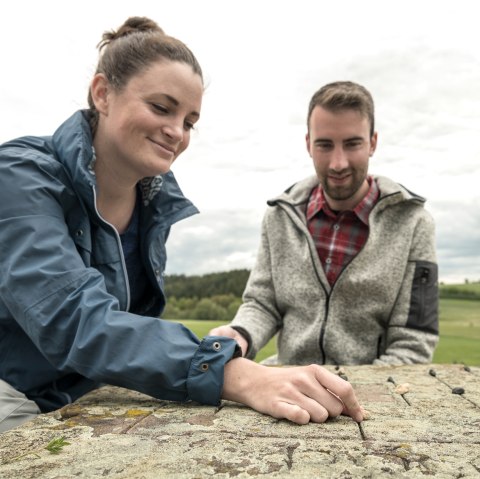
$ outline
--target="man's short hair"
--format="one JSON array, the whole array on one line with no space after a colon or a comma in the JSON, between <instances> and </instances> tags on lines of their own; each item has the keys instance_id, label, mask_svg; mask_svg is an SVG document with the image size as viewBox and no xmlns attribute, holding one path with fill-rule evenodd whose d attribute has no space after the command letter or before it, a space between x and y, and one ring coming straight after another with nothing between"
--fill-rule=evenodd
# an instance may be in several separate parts
<instances>
[{"instance_id":1,"label":"man's short hair","mask_svg":"<svg viewBox=\"0 0 480 479\"><path fill-rule=\"evenodd\" d=\"M362 115L368 118L370 125L370 136L374 135L374 104L373 99L369 91L364 87L356 83L348 81L339 81L323 85L311 98L308 111L307 123L308 129L310 120L314 107L319 106L329 111L334 112L345 110L356 110Z\"/></svg>"}]
</instances>

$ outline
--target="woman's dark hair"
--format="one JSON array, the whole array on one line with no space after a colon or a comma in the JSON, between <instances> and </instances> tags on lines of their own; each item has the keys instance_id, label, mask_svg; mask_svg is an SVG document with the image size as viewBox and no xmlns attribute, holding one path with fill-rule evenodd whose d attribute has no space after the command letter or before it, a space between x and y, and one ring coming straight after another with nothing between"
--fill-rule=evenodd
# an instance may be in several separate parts
<instances>
[{"instance_id":1,"label":"woman's dark hair","mask_svg":"<svg viewBox=\"0 0 480 479\"><path fill-rule=\"evenodd\" d=\"M100 53L100 58L97 66L96 73L103 73L113 88L119 91L124 87L132 77L142 72L152 64L162 58L167 60L180 62L190 65L195 73L203 79L201 67L191 50L181 41L164 33L157 23L146 17L129 17L118 30L104 33L98 46ZM88 97L88 104L92 114L90 122L94 133L98 123L98 113L89 90Z\"/></svg>"}]
</instances>

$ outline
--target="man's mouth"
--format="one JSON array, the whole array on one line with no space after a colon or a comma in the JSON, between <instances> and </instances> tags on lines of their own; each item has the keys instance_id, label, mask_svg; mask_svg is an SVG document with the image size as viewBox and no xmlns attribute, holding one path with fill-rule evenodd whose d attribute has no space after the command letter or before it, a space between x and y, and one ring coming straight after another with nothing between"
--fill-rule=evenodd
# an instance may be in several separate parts
<instances>
[{"instance_id":1,"label":"man's mouth","mask_svg":"<svg viewBox=\"0 0 480 479\"><path fill-rule=\"evenodd\" d=\"M349 174L345 174L347 175L338 175L340 176L334 175L330 175L329 174L328 179L334 183L342 183L348 179L351 175Z\"/></svg>"}]
</instances>

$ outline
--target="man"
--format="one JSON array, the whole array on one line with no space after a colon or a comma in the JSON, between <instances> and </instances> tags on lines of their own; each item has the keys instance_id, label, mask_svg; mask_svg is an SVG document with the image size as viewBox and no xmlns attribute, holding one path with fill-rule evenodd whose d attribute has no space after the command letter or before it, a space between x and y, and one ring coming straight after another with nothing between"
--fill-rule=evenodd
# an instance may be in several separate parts
<instances>
[{"instance_id":1,"label":"man","mask_svg":"<svg viewBox=\"0 0 480 479\"><path fill-rule=\"evenodd\" d=\"M363 86L350 82L336 82L324 86L314 94L310 102L307 121L306 145L317 174L293 185L278 197L268 201L269 207L263 220L261 242L256 264L250 275L243 298L244 302L230 325L214 329L211 333L234 337L248 358L252 358L278 332L278 364L393 364L430 362L438 338L438 292L433 220L423 207L425 200L385 177L369 176L368 171L369 159L375 152L378 138L374 128L374 107L371 95Z\"/></svg>"}]
</instances>

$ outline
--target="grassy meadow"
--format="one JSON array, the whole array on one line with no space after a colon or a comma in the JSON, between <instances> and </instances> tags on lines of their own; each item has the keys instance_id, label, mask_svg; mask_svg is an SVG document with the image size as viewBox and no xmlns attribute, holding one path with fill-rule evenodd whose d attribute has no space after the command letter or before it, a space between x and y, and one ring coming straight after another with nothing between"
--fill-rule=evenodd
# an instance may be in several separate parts
<instances>
[{"instance_id":1,"label":"grassy meadow","mask_svg":"<svg viewBox=\"0 0 480 479\"><path fill-rule=\"evenodd\" d=\"M440 302L440 340L433 359L433 363L458 363L473 366L480 366L480 300L449 299L442 298ZM226 323L222 321L194 320L182 320L181 322L194 332L200 338L206 335L210 329ZM273 339L257 354L256 361L260 361L276 352L275 340ZM480 292L480 284L464 285L468 289L473 288Z\"/></svg>"},{"instance_id":2,"label":"grassy meadow","mask_svg":"<svg viewBox=\"0 0 480 479\"><path fill-rule=\"evenodd\" d=\"M440 340L437 348L434 354L433 362L438 363L458 363L475 366L480 366L480 301L476 300L444 299L440 299Z\"/></svg>"}]
</instances>

